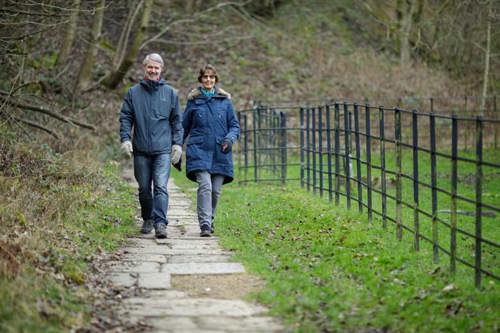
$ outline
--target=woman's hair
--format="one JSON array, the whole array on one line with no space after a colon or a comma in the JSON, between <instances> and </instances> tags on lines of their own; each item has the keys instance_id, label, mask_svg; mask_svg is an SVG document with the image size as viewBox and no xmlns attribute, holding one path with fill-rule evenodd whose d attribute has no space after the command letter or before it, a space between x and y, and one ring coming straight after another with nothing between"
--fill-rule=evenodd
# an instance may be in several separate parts
<instances>
[{"instance_id":1,"label":"woman's hair","mask_svg":"<svg viewBox=\"0 0 500 333\"><path fill-rule=\"evenodd\" d=\"M211 71L212 71L215 76L215 80L216 84L219 80L218 81L218 76L215 67L209 64L207 64L200 69L198 78L198 82L202 83L202 78L206 71L210 70Z\"/></svg>"}]
</instances>

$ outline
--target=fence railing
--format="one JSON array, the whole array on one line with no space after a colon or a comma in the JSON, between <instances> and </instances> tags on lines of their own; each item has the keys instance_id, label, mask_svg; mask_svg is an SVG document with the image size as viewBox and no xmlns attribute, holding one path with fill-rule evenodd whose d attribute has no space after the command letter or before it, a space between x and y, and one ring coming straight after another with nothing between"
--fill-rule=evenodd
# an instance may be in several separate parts
<instances>
[{"instance_id":1,"label":"fence railing","mask_svg":"<svg viewBox=\"0 0 500 333\"><path fill-rule=\"evenodd\" d=\"M241 135L238 158L240 182L278 181L284 183L288 181L299 181L304 188L339 205L343 202L350 210L354 204L360 212L366 212L369 222L380 221L384 229L394 224L396 236L399 240L412 239L414 249L418 251L423 246L430 246L435 264L440 261L443 254L449 258L450 270L455 274L458 263L475 270L475 284L480 287L482 277L487 276L500 281L499 249L500 221L498 215L500 211L500 152L497 138L500 120L478 117L468 117L411 111L395 108L374 107L366 104L332 102L327 104L303 107L292 106L277 108L262 106L239 112Z\"/></svg>"}]
</instances>

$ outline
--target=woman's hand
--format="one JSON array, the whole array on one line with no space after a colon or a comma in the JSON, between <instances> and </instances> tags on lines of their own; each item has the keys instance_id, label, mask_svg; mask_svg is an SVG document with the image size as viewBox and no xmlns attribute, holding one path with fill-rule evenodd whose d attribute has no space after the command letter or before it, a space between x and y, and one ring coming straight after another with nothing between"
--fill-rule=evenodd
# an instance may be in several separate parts
<instances>
[{"instance_id":1,"label":"woman's hand","mask_svg":"<svg viewBox=\"0 0 500 333\"><path fill-rule=\"evenodd\" d=\"M228 139L224 139L224 140L221 145L221 151L226 154L230 152L232 148L232 142Z\"/></svg>"}]
</instances>

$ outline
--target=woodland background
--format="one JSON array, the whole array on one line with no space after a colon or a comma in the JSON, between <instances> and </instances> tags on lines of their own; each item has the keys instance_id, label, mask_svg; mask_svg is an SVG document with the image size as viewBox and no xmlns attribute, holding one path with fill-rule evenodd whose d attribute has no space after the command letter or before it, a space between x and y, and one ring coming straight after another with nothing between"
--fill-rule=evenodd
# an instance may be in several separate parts
<instances>
[{"instance_id":1,"label":"woodland background","mask_svg":"<svg viewBox=\"0 0 500 333\"><path fill-rule=\"evenodd\" d=\"M494 109L500 86L500 2L492 0L330 0L261 0L249 1L153 0L0 0L0 328L11 331L85 326L88 321L88 290L82 287L91 283L90 264L99 254L115 248L123 235L132 232L133 195L119 180L119 163L123 162L118 143L118 114L125 91L142 78L141 61L148 52L159 52L165 59L164 77L177 90L184 106L188 90L196 86L198 68L207 62L216 65L223 88L231 93L237 109L252 107L256 101L302 104L328 100L367 101L373 104L414 108L433 96L441 109L452 110L463 109L465 99L473 115Z\"/></svg>"}]
</instances>

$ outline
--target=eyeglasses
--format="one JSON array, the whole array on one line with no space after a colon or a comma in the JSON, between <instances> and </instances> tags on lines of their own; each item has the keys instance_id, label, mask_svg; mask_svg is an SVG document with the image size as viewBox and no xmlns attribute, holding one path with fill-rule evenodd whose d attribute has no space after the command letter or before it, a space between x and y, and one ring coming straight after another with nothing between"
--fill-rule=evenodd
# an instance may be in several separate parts
<instances>
[{"instance_id":1,"label":"eyeglasses","mask_svg":"<svg viewBox=\"0 0 500 333\"><path fill-rule=\"evenodd\" d=\"M203 75L202 78L205 79L214 79L217 77L214 75Z\"/></svg>"}]
</instances>

